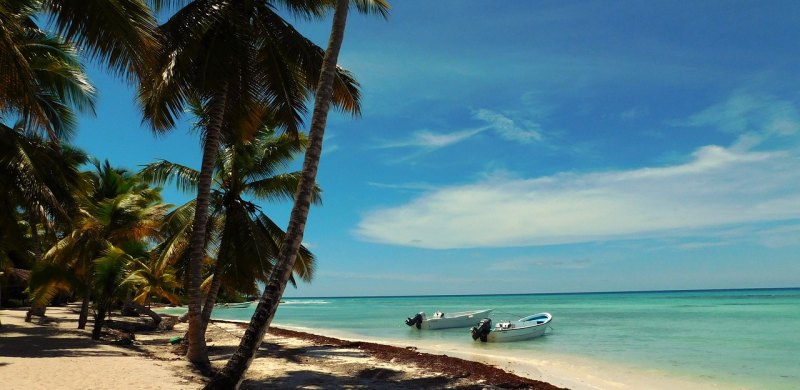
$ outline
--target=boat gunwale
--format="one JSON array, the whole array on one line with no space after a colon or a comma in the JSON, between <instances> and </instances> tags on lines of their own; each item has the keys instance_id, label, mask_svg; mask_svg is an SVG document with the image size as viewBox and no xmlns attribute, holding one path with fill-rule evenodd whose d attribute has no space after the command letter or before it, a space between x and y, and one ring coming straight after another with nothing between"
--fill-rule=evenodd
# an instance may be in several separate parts
<instances>
[{"instance_id":1,"label":"boat gunwale","mask_svg":"<svg viewBox=\"0 0 800 390\"><path fill-rule=\"evenodd\" d=\"M512 324L516 322L522 324L530 322L535 318L540 316L544 316L547 318L545 322L539 323L533 323L520 326L505 328L498 327L499 324L503 322L503 321L498 322L496 326L492 330L492 332L500 332L500 333L533 328L541 326L545 326L549 325L553 318L551 314L547 312L541 312L543 313L538 313L527 316L515 321L506 321Z\"/></svg>"},{"instance_id":2,"label":"boat gunwale","mask_svg":"<svg viewBox=\"0 0 800 390\"><path fill-rule=\"evenodd\" d=\"M487 315L495 309L483 309L481 310L477 310L457 312L448 313L444 313L444 317L432 317L428 318L426 314L425 321L433 321L451 319L473 316L480 314L485 314ZM437 310L434 314L441 311Z\"/></svg>"}]
</instances>

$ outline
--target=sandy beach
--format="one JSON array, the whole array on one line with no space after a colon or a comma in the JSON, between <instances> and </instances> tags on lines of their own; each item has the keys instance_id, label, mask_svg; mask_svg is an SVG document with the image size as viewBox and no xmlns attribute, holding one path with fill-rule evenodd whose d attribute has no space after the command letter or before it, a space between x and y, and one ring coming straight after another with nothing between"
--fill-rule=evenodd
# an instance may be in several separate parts
<instances>
[{"instance_id":1,"label":"sandy beach","mask_svg":"<svg viewBox=\"0 0 800 390\"><path fill-rule=\"evenodd\" d=\"M77 330L77 315L74 307L50 307L47 312L47 320L40 323L25 323L25 310L0 310L0 376L4 389L199 389L205 380L182 359L179 346L169 345L169 338L185 333L186 324L178 324L171 330L136 334L132 345L117 345L115 332L106 333L101 341L91 341L89 331ZM444 355L422 353L413 348L337 339L273 327L265 339L259 355L254 361L241 388L246 389L265 388L379 388L383 389L428 388L480 389L490 388L555 389L559 388L544 382L518 376L489 365ZM238 342L244 326L236 323L216 322L209 326L207 335L210 357L215 367L222 367Z\"/></svg>"}]
</instances>

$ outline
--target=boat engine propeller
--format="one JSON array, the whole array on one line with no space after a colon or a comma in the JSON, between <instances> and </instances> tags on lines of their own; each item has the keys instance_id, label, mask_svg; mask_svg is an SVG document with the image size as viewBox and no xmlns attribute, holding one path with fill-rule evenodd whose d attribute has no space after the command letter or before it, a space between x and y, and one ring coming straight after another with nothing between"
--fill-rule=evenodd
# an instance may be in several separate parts
<instances>
[{"instance_id":1,"label":"boat engine propeller","mask_svg":"<svg viewBox=\"0 0 800 390\"><path fill-rule=\"evenodd\" d=\"M417 314L412 318L409 318L405 321L406 325L411 326L416 326L417 329L421 329L421 325L423 320L423 316L421 312Z\"/></svg>"},{"instance_id":2,"label":"boat engine propeller","mask_svg":"<svg viewBox=\"0 0 800 390\"><path fill-rule=\"evenodd\" d=\"M476 340L480 338L481 342L487 342L487 337L491 330L492 321L488 318L483 318L476 327L472 327L471 331L473 340Z\"/></svg>"}]
</instances>

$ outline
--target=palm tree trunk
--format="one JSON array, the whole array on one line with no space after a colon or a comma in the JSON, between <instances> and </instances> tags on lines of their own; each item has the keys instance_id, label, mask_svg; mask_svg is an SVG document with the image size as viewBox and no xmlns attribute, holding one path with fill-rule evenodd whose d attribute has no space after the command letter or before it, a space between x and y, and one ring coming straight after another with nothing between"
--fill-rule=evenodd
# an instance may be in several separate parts
<instances>
[{"instance_id":1,"label":"palm tree trunk","mask_svg":"<svg viewBox=\"0 0 800 390\"><path fill-rule=\"evenodd\" d=\"M101 334L107 310L107 305L102 303L98 309L97 317L96 316L92 333L92 339L96 340L100 339Z\"/></svg>"},{"instance_id":2,"label":"palm tree trunk","mask_svg":"<svg viewBox=\"0 0 800 390\"><path fill-rule=\"evenodd\" d=\"M343 41L348 9L349 0L337 0L328 47L324 55L319 83L316 90L314 108L309 135L309 145L306 151L303 167L286 235L275 267L265 288L255 312L237 350L232 356L223 370L216 374L204 389L227 389L238 388L270 325L292 271L303 237L322 151L322 146L328 111L331 103L333 86L339 52Z\"/></svg>"},{"instance_id":3,"label":"palm tree trunk","mask_svg":"<svg viewBox=\"0 0 800 390\"><path fill-rule=\"evenodd\" d=\"M205 335L210 319L213 310L215 305L222 282L223 262L218 258L215 268L211 283L201 315L202 323L202 333Z\"/></svg>"},{"instance_id":4,"label":"palm tree trunk","mask_svg":"<svg viewBox=\"0 0 800 390\"><path fill-rule=\"evenodd\" d=\"M28 222L31 232L30 232L34 247L33 250L35 258L36 256L37 261L41 259L42 249L41 239L38 230L36 222L32 215L29 215Z\"/></svg>"},{"instance_id":5,"label":"palm tree trunk","mask_svg":"<svg viewBox=\"0 0 800 390\"><path fill-rule=\"evenodd\" d=\"M45 316L47 306L40 306L32 305L26 314L25 322L31 322L32 320L32 316L37 316L41 318Z\"/></svg>"},{"instance_id":6,"label":"palm tree trunk","mask_svg":"<svg viewBox=\"0 0 800 390\"><path fill-rule=\"evenodd\" d=\"M210 367L202 324L201 311L201 287L202 280L201 269L204 256L208 215L213 168L217 156L221 134L221 129L227 96L227 85L223 85L220 91L219 98L215 101L212 115L207 130L203 153L201 169L198 181L198 191L192 235L190 243L190 251L188 277L189 281L188 292L188 312L189 316L188 327L188 342L187 359L202 371L208 372Z\"/></svg>"},{"instance_id":7,"label":"palm tree trunk","mask_svg":"<svg viewBox=\"0 0 800 390\"><path fill-rule=\"evenodd\" d=\"M151 318L153 322L151 326L152 326L153 330L157 329L163 318L157 313L145 306L132 301L129 304L137 313L143 314Z\"/></svg>"},{"instance_id":8,"label":"palm tree trunk","mask_svg":"<svg viewBox=\"0 0 800 390\"><path fill-rule=\"evenodd\" d=\"M90 295L90 288L87 286L86 290L85 290L82 302L80 316L79 314L78 329L85 329L86 324L88 320L89 305Z\"/></svg>"}]
</instances>

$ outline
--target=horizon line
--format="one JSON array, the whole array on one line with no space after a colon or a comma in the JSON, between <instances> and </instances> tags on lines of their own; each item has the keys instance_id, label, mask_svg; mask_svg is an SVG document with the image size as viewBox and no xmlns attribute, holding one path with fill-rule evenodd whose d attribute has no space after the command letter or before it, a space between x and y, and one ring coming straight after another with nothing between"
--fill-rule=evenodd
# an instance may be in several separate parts
<instances>
[{"instance_id":1,"label":"horizon line","mask_svg":"<svg viewBox=\"0 0 800 390\"><path fill-rule=\"evenodd\" d=\"M416 295L369 295L315 296L291 297L283 296L282 299L312 299L335 298L398 298L421 297L448 297L471 296L511 296L534 295L573 295L596 294L614 294L637 293L658 293L681 292L704 292L719 291L717 292L732 291L765 290L771 291L800 289L800 285L795 287L761 287L739 288L723 288L701 289L681 289L659 290L633 290L611 291L590 291L568 292L550 292L528 293L509 293L477 294L438 294Z\"/></svg>"}]
</instances>

